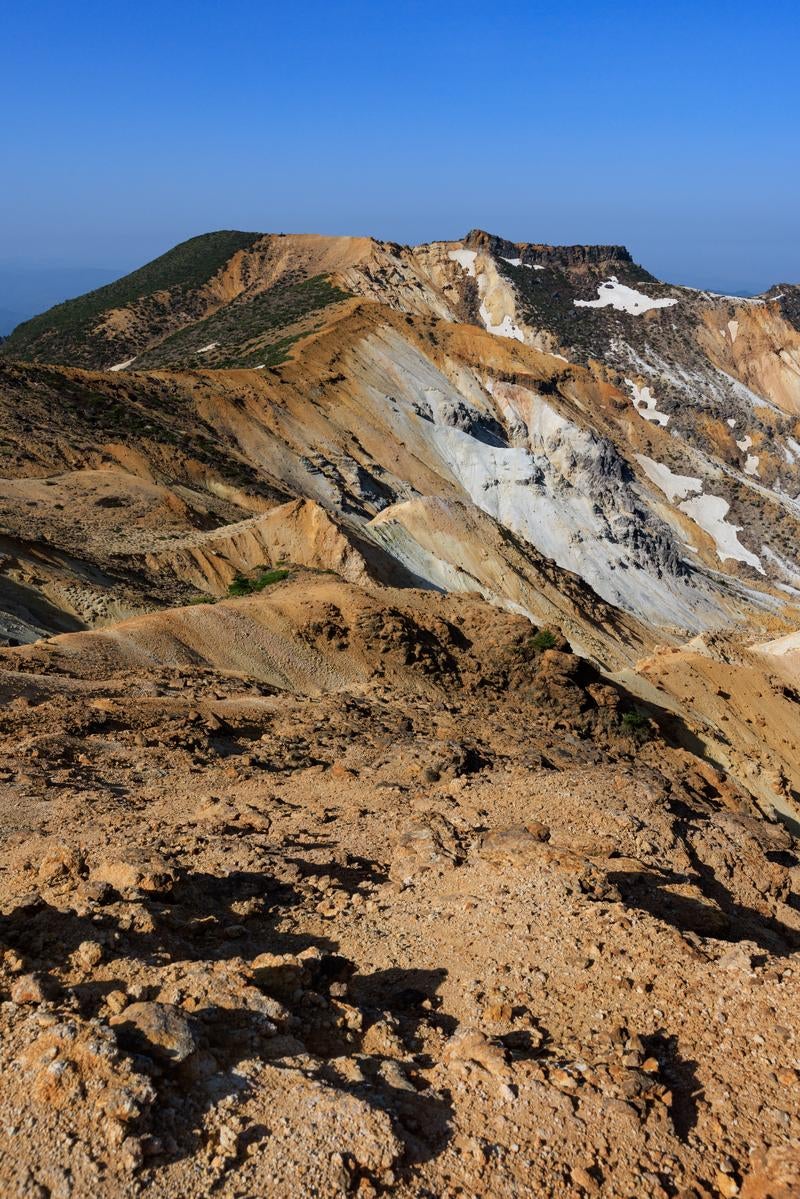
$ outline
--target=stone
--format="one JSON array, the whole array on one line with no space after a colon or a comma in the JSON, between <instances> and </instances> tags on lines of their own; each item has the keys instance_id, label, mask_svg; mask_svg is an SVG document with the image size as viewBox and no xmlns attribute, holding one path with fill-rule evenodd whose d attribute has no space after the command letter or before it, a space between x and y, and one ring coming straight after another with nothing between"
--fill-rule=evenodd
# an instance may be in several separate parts
<instances>
[{"instance_id":1,"label":"stone","mask_svg":"<svg viewBox=\"0 0 800 1199\"><path fill-rule=\"evenodd\" d=\"M39 863L38 872L39 882L46 886L56 888L61 887L67 889L77 886L85 867L83 855L76 848L60 844L54 844L47 848Z\"/></svg>"},{"instance_id":2,"label":"stone","mask_svg":"<svg viewBox=\"0 0 800 1199\"><path fill-rule=\"evenodd\" d=\"M591 1196L600 1195L601 1189L598 1183L586 1169L580 1165L572 1166L571 1173L571 1179L574 1185L581 1189L582 1191Z\"/></svg>"},{"instance_id":3,"label":"stone","mask_svg":"<svg viewBox=\"0 0 800 1199\"><path fill-rule=\"evenodd\" d=\"M480 857L496 864L514 864L529 860L538 850L541 844L549 840L550 832L546 826L537 822L526 825L517 825L502 829L491 830L484 835L480 847Z\"/></svg>"},{"instance_id":4,"label":"stone","mask_svg":"<svg viewBox=\"0 0 800 1199\"><path fill-rule=\"evenodd\" d=\"M118 989L108 992L105 998L106 1005L112 1014L119 1014L128 1005L128 997L125 991Z\"/></svg>"},{"instance_id":5,"label":"stone","mask_svg":"<svg viewBox=\"0 0 800 1199\"><path fill-rule=\"evenodd\" d=\"M732 1199L739 1194L739 1185L735 1179L731 1175L718 1169L715 1176L715 1184L719 1193L727 1199Z\"/></svg>"},{"instance_id":6,"label":"stone","mask_svg":"<svg viewBox=\"0 0 800 1199\"><path fill-rule=\"evenodd\" d=\"M109 1022L116 1031L121 1043L158 1059L175 1063L183 1062L198 1049L198 1044L191 1021L177 1006L155 1002L141 1001L129 1005L117 1016L112 1017Z\"/></svg>"},{"instance_id":7,"label":"stone","mask_svg":"<svg viewBox=\"0 0 800 1199\"><path fill-rule=\"evenodd\" d=\"M511 1076L504 1049L492 1041L479 1030L467 1028L457 1031L444 1046L443 1059L446 1065L461 1062L472 1063L479 1066L495 1077L505 1082Z\"/></svg>"},{"instance_id":8,"label":"stone","mask_svg":"<svg viewBox=\"0 0 800 1199\"><path fill-rule=\"evenodd\" d=\"M103 950L101 945L97 942L87 940L81 943L76 950L73 956L76 965L85 970L89 970L100 963L103 957Z\"/></svg>"},{"instance_id":9,"label":"stone","mask_svg":"<svg viewBox=\"0 0 800 1199\"><path fill-rule=\"evenodd\" d=\"M37 1004L43 1002L46 997L46 985L40 976L30 973L21 976L15 980L11 988L10 995L12 1002L19 1004Z\"/></svg>"},{"instance_id":10,"label":"stone","mask_svg":"<svg viewBox=\"0 0 800 1199\"><path fill-rule=\"evenodd\" d=\"M426 870L451 868L464 859L457 833L452 824L441 814L433 812L422 822L409 826L401 835L397 842L390 869L390 877L401 882L410 879L415 875Z\"/></svg>"},{"instance_id":11,"label":"stone","mask_svg":"<svg viewBox=\"0 0 800 1199\"><path fill-rule=\"evenodd\" d=\"M123 892L131 890L149 893L158 893L168 890L176 880L176 873L172 866L160 855L151 851L132 849L120 857L105 859L92 871L92 882L109 883L116 891Z\"/></svg>"},{"instance_id":12,"label":"stone","mask_svg":"<svg viewBox=\"0 0 800 1199\"><path fill-rule=\"evenodd\" d=\"M135 1137L126 1137L121 1144L119 1153L120 1161L125 1168L132 1172L140 1168L143 1163L144 1157L143 1149L140 1139Z\"/></svg>"}]
</instances>

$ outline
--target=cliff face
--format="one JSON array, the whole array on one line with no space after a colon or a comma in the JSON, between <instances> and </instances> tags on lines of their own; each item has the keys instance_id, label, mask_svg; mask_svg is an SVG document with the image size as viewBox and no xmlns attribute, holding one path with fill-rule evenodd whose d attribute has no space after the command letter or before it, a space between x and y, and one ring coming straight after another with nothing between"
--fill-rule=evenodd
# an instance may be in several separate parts
<instances>
[{"instance_id":1,"label":"cliff face","mask_svg":"<svg viewBox=\"0 0 800 1199\"><path fill-rule=\"evenodd\" d=\"M466 248L484 251L496 257L520 258L523 263L546 265L572 271L580 271L588 267L601 267L609 265L634 266L633 259L626 247L609 245L588 245L556 246L539 243L515 243L478 229L469 232L462 243Z\"/></svg>"}]
</instances>

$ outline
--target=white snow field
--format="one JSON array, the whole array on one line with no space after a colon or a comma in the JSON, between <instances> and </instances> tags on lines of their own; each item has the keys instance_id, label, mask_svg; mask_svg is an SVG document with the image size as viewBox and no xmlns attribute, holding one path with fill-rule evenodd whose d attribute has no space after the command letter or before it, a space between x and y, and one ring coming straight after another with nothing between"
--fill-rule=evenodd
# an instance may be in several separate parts
<instances>
[{"instance_id":1,"label":"white snow field","mask_svg":"<svg viewBox=\"0 0 800 1199\"><path fill-rule=\"evenodd\" d=\"M502 322L498 325L493 325L485 305L482 303L479 310L481 318L486 328L490 333L524 342L524 335L516 325L508 314L504 315Z\"/></svg>"},{"instance_id":2,"label":"white snow field","mask_svg":"<svg viewBox=\"0 0 800 1199\"><path fill-rule=\"evenodd\" d=\"M640 386L626 377L625 384L632 389L632 398L634 406L639 414L644 418L666 428L669 421L669 414L662 413L657 410L657 401L648 386Z\"/></svg>"},{"instance_id":3,"label":"white snow field","mask_svg":"<svg viewBox=\"0 0 800 1199\"><path fill-rule=\"evenodd\" d=\"M703 483L701 478L681 475L673 472L664 464L658 462L644 455L638 454L634 455L648 478L673 502L677 499L683 499L695 492L702 492Z\"/></svg>"},{"instance_id":4,"label":"white snow field","mask_svg":"<svg viewBox=\"0 0 800 1199\"><path fill-rule=\"evenodd\" d=\"M136 356L130 358L108 368L112 372L117 372L125 369L131 365L135 360Z\"/></svg>"},{"instance_id":5,"label":"white snow field","mask_svg":"<svg viewBox=\"0 0 800 1199\"><path fill-rule=\"evenodd\" d=\"M580 307L597 308L612 307L616 310L638 315L652 309L663 308L675 305L678 301L674 298L653 299L619 282L616 276L612 277L598 286L598 299L592 301L574 300L574 305Z\"/></svg>"},{"instance_id":6,"label":"white snow field","mask_svg":"<svg viewBox=\"0 0 800 1199\"><path fill-rule=\"evenodd\" d=\"M711 536L715 543L717 554L721 561L731 559L744 562L752 566L761 573L765 573L759 558L740 544L738 537L741 527L734 526L725 520L730 504L721 497L710 495L698 495L690 498L679 504L679 509L685 513L701 528Z\"/></svg>"},{"instance_id":7,"label":"white snow field","mask_svg":"<svg viewBox=\"0 0 800 1199\"><path fill-rule=\"evenodd\" d=\"M448 256L450 260L458 263L467 272L470 277L475 278L475 263L477 255L476 251L464 249L459 249L449 252Z\"/></svg>"}]
</instances>

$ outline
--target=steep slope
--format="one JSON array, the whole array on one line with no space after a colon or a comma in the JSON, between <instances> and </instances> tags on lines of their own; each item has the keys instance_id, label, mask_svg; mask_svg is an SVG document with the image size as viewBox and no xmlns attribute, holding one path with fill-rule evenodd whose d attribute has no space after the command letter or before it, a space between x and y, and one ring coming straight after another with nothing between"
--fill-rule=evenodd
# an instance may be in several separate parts
<instances>
[{"instance_id":1,"label":"steep slope","mask_svg":"<svg viewBox=\"0 0 800 1199\"><path fill-rule=\"evenodd\" d=\"M700 604L676 602L674 589L632 576L618 586L613 542L649 573L687 571L696 559L752 581L760 573L790 597L800 592L796 547L800 514L800 342L795 294L790 286L748 301L661 285L636 264L623 247L558 247L511 243L475 230L463 241L408 248L366 239L216 233L185 244L126 279L36 319L4 346L5 355L62 356L60 360L126 368L247 366L268 370L299 348L310 333L335 331L341 355L329 354L329 372L309 380L313 389L336 387L339 357L349 350L363 310L351 296L367 297L389 310L411 314L418 333L426 316L469 329L473 321L507 344L499 379L488 342L461 335L458 353L468 350L473 379L465 382L451 362L443 365L452 387L444 391L433 372L412 362L408 350L388 345L412 386L446 394L448 413L462 401L483 410L486 390L531 370L527 346L587 367L599 385L604 404L574 398L569 427L556 432L571 454L587 459L604 455L613 477L645 489L649 521L643 519L629 487L600 503L601 513L574 512L585 549L557 545L504 497L507 485L518 491L519 468L536 478L535 445L523 446L525 423L515 408L526 396L502 386L486 419L501 424L501 454L476 450L487 474L499 480L494 503L472 465L460 486L483 507L565 568L575 570L606 598L652 620L675 605L675 625L696 629L708 626ZM594 490L588 461L575 490L587 496ZM447 434L446 458L459 458L458 435ZM422 351L442 367L427 337ZM551 469L543 491L561 486ZM598 439L613 441L612 463ZM457 339L445 331L447 349ZM564 368L561 383L575 379ZM654 551L653 539L669 541ZM407 341L406 329L391 325Z\"/></svg>"},{"instance_id":2,"label":"steep slope","mask_svg":"<svg viewBox=\"0 0 800 1199\"><path fill-rule=\"evenodd\" d=\"M604 366L566 364L557 356L465 324L402 313L387 305L350 301L319 331L299 342L292 362L264 371L82 376L4 368L9 456L19 472L52 472L44 462L94 467L117 465L174 489L196 514L183 523L240 520L293 497L310 499L361 528L389 506L426 497L474 505L525 545L583 579L605 601L668 633L715 627L760 611L768 632L793 596L799 506L789 495L726 463L724 447L713 457L642 416ZM56 433L52 449L29 448L27 428L45 423ZM417 581L440 586L439 567L430 562ZM57 409L67 401L74 424L65 430ZM149 554L156 548L141 537L138 545ZM377 528L359 534L375 541ZM197 488L213 497L198 501Z\"/></svg>"},{"instance_id":3,"label":"steep slope","mask_svg":"<svg viewBox=\"0 0 800 1199\"><path fill-rule=\"evenodd\" d=\"M175 306L176 327L144 321L147 305L128 283L119 307L96 312L95 333L78 339L79 352L108 357L107 330L136 327L138 342L117 342L115 352L136 356L131 368L103 373L16 364L6 357L0 373L8 483L0 489L4 562L2 597L7 642L95 626L195 599L218 600L236 580L282 563L335 572L367 588L400 585L436 593L467 592L564 632L576 649L611 672L632 671L661 645L727 629L743 645L792 633L800 624L800 425L792 413L792 307L785 293L748 303L658 284L620 247L555 247L512 243L475 231L463 241L409 248L365 239L263 236L235 249L209 279L179 284L166 273L186 261L187 249L145 276L204 300L203 315ZM266 322L259 334L268 341L293 330L284 361L258 370L209 368L232 359L254 331L244 310ZM322 281L339 296L311 312L279 307L278 297ZM196 361L210 319L228 330L203 356L204 370L143 370L139 365ZM783 803L779 744L771 781L754 789L763 805ZM702 720L678 685L664 691L689 720ZM734 774L744 778L750 733L740 728ZM705 730L708 755L722 758Z\"/></svg>"}]
</instances>

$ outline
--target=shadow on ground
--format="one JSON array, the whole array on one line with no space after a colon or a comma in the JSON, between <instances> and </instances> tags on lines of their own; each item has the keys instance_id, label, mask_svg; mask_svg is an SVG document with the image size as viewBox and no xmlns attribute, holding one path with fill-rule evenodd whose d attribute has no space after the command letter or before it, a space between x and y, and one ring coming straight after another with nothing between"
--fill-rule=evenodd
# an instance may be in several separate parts
<instances>
[{"instance_id":1,"label":"shadow on ground","mask_svg":"<svg viewBox=\"0 0 800 1199\"><path fill-rule=\"evenodd\" d=\"M104 972L113 974L113 962L134 959L143 966L140 1001L156 1000L160 990L150 967L185 966L186 977L199 979L200 1006L187 1014L197 1048L185 1061L171 1061L138 1030L117 1026L117 1036L138 1070L150 1077L157 1096L133 1133L157 1135L167 1149L150 1163L155 1168L198 1152L203 1115L232 1093L247 1091L247 1077L236 1068L254 1060L297 1072L387 1114L411 1164L436 1156L448 1143L452 1110L447 1093L431 1093L416 1077L414 1057L424 1022L450 1033L456 1022L438 1010L437 994L446 970L393 970L358 973L354 962L336 953L335 940L282 930L279 926L303 898L294 885L263 873L239 870L225 876L183 870L163 894L112 895L85 915L60 910L37 898L0 918L0 944L16 949L27 969L53 978L83 942L104 944ZM89 1020L103 1011L107 993L125 985L129 972L118 980L86 981L60 991L54 981L53 1002ZM202 1003L205 983L224 973L226 965L249 979L240 999L234 986L223 1002ZM328 866L325 871L352 894L363 881L382 877L372 863L359 859L346 867ZM250 965L260 954L297 955L309 950L301 977L274 967L253 970ZM357 1058L355 1077L345 1077L335 1060ZM295 870L319 873L319 866L294 859ZM285 1021L275 1020L276 1009L286 1013Z\"/></svg>"}]
</instances>

